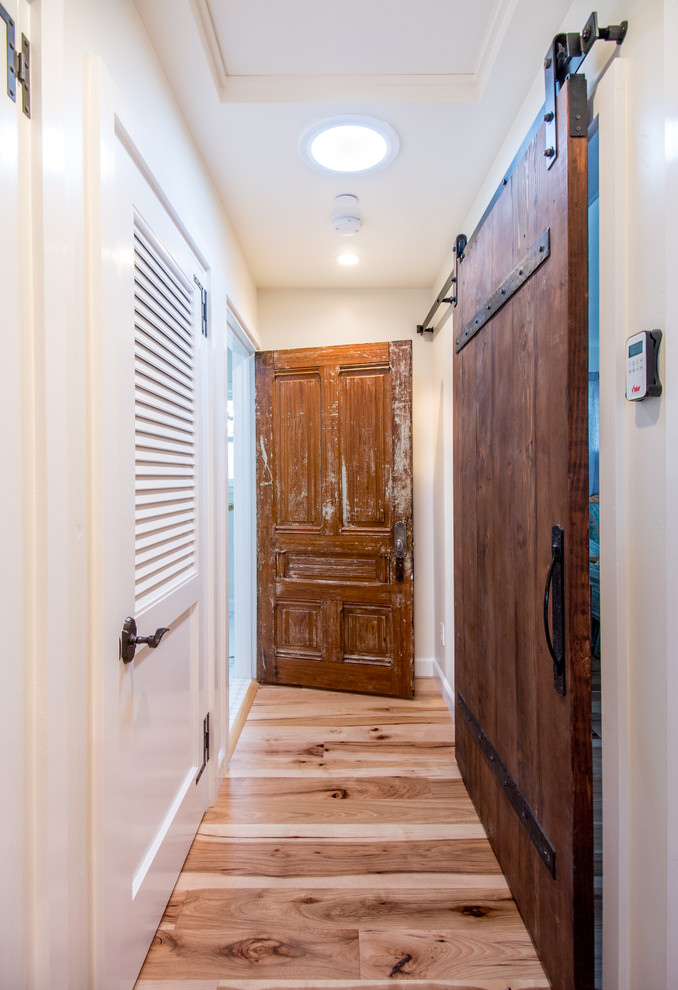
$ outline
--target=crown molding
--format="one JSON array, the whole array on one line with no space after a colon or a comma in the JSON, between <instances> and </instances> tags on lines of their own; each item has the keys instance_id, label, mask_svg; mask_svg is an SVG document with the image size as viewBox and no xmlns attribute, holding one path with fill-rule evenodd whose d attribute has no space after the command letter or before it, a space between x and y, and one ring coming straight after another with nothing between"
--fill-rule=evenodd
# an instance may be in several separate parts
<instances>
[{"instance_id":1,"label":"crown molding","mask_svg":"<svg viewBox=\"0 0 678 990\"><path fill-rule=\"evenodd\" d=\"M516 8L518 0L508 0L500 5L488 28L476 69L473 73L457 74L345 75L229 75L216 31L208 0L190 0L205 54L219 98L222 103L294 103L350 101L354 103L392 102L409 103L455 103L476 102L480 99Z\"/></svg>"}]
</instances>

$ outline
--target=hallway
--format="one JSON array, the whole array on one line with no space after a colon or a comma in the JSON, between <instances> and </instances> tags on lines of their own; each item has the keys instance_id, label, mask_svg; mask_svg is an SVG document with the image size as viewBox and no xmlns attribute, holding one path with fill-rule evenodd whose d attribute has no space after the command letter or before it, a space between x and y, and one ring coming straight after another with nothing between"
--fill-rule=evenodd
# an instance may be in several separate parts
<instances>
[{"instance_id":1,"label":"hallway","mask_svg":"<svg viewBox=\"0 0 678 990\"><path fill-rule=\"evenodd\" d=\"M414 701L267 686L258 692L217 801L202 822L136 986L137 990L366 990L392 986L397 979L418 990L439 987L485 990L546 990L549 985L459 775L454 758L453 725L434 679L418 679Z\"/></svg>"}]
</instances>

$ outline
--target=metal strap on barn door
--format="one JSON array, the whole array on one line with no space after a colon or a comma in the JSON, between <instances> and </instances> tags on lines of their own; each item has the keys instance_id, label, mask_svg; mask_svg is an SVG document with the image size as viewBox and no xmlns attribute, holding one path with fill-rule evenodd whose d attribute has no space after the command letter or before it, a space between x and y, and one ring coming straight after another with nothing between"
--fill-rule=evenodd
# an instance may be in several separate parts
<instances>
[{"instance_id":1,"label":"metal strap on barn door","mask_svg":"<svg viewBox=\"0 0 678 990\"><path fill-rule=\"evenodd\" d=\"M464 718L473 737L487 761L489 766L516 814L521 825L542 861L552 876L556 877L556 852L523 794L461 692L457 692L457 699L460 715Z\"/></svg>"},{"instance_id":2,"label":"metal strap on barn door","mask_svg":"<svg viewBox=\"0 0 678 990\"><path fill-rule=\"evenodd\" d=\"M565 695L564 627L565 608L564 603L563 546L564 532L562 526L554 525L552 529L551 551L552 556L545 587L543 610L545 634L548 648L553 660L554 684L555 690L561 695ZM549 625L549 603L551 599L552 605L553 635L551 636Z\"/></svg>"},{"instance_id":3,"label":"metal strap on barn door","mask_svg":"<svg viewBox=\"0 0 678 990\"><path fill-rule=\"evenodd\" d=\"M455 352L459 353L463 348L510 299L525 283L536 270L546 261L550 254L550 228L547 227L542 234L516 266L510 274L506 276L500 284L483 304L473 318L462 330L455 341Z\"/></svg>"}]
</instances>

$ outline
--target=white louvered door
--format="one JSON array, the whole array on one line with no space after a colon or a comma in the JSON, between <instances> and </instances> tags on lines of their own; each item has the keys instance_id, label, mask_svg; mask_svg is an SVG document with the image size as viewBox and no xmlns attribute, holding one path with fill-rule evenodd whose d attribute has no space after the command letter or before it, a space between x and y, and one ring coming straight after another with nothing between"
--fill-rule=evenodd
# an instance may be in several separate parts
<instances>
[{"instance_id":1,"label":"white louvered door","mask_svg":"<svg viewBox=\"0 0 678 990\"><path fill-rule=\"evenodd\" d=\"M176 267L141 219L136 217L134 234L135 318L135 611L142 610L197 573L197 478L195 314L195 285Z\"/></svg>"},{"instance_id":2,"label":"white louvered door","mask_svg":"<svg viewBox=\"0 0 678 990\"><path fill-rule=\"evenodd\" d=\"M95 419L95 502L101 513L92 530L101 543L99 586L93 588L93 600L101 610L103 654L96 661L94 680L98 708L93 737L101 739L95 754L95 896L96 988L132 988L207 803L206 773L196 782L203 759L203 721L207 713L205 531L206 342L202 334L201 294L195 278L205 285L206 275L192 246L164 197L145 178L132 146L114 134L102 158L101 394L98 398L101 424ZM152 635L160 626L170 628L156 648L141 646L127 665L116 654L125 617L135 617L138 636Z\"/></svg>"}]
</instances>

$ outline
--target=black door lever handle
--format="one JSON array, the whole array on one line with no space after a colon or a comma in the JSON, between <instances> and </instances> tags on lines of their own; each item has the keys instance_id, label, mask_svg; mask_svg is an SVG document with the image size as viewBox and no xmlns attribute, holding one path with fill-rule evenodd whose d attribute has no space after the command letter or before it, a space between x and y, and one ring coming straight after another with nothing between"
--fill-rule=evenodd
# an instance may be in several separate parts
<instances>
[{"instance_id":1,"label":"black door lever handle","mask_svg":"<svg viewBox=\"0 0 678 990\"><path fill-rule=\"evenodd\" d=\"M124 622L120 640L120 657L125 664L130 663L134 658L137 646L142 645L147 645L152 649L157 648L164 634L170 631L168 627L159 627L152 636L137 636L136 620L132 617L127 617Z\"/></svg>"}]
</instances>

